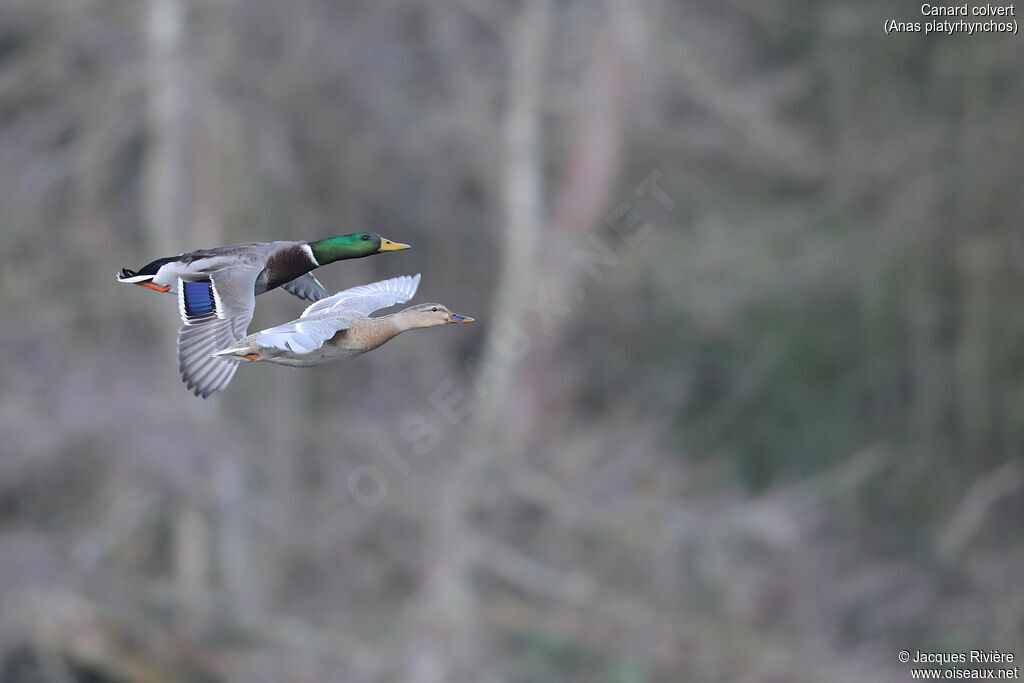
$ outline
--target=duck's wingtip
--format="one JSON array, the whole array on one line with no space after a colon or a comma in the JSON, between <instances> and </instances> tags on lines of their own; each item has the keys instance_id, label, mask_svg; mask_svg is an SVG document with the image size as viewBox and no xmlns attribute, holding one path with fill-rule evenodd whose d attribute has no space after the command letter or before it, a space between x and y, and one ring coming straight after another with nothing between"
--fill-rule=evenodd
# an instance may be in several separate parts
<instances>
[{"instance_id":1,"label":"duck's wingtip","mask_svg":"<svg viewBox=\"0 0 1024 683\"><path fill-rule=\"evenodd\" d=\"M419 272L413 276L407 276L408 287L403 302L411 299L416 294L421 278L421 274Z\"/></svg>"}]
</instances>

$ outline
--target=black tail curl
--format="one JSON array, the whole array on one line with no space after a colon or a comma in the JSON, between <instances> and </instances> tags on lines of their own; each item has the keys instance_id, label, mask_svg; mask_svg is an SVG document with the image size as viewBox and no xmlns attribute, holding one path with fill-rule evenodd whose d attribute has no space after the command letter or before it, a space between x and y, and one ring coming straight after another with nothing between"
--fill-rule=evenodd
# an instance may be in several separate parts
<instances>
[{"instance_id":1,"label":"black tail curl","mask_svg":"<svg viewBox=\"0 0 1024 683\"><path fill-rule=\"evenodd\" d=\"M144 266L137 271L126 268L121 268L122 278L133 277L143 275L155 276L162 266L176 260L180 257L165 257L154 261Z\"/></svg>"}]
</instances>

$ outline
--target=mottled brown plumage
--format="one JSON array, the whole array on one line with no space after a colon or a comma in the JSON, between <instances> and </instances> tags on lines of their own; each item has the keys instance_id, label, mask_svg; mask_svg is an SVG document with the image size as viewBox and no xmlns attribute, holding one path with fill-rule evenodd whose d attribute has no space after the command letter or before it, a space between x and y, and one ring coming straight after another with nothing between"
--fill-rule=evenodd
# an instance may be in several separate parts
<instances>
[{"instance_id":1,"label":"mottled brown plumage","mask_svg":"<svg viewBox=\"0 0 1024 683\"><path fill-rule=\"evenodd\" d=\"M367 317L375 310L406 301L413 296L420 280L418 275L414 277L405 276L346 290L310 306L299 319L249 336L215 354L228 360L243 360L262 361L293 366L313 366L353 357L377 348L406 330L447 324L472 322L473 318L454 313L441 304L432 303L415 305L396 313L376 318Z\"/></svg>"}]
</instances>

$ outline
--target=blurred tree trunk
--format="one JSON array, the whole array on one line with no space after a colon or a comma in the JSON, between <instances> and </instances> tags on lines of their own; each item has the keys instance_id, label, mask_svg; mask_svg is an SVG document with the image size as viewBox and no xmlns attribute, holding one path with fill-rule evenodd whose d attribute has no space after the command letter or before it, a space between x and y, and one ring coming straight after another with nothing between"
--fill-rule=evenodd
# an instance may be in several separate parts
<instances>
[{"instance_id":1,"label":"blurred tree trunk","mask_svg":"<svg viewBox=\"0 0 1024 683\"><path fill-rule=\"evenodd\" d=\"M910 274L907 306L909 313L910 345L910 361L913 392L911 398L910 418L918 448L914 460L919 467L925 467L927 463L938 457L946 461L949 454L949 443L943 436L948 413L949 389L952 383L947 362L941 346L941 300L936 293L938 277L932 258L917 264Z\"/></svg>"},{"instance_id":2,"label":"blurred tree trunk","mask_svg":"<svg viewBox=\"0 0 1024 683\"><path fill-rule=\"evenodd\" d=\"M157 256L170 255L178 242L189 242L189 231L186 162L187 123L186 119L187 105L184 81L183 50L185 19L182 0L150 0L146 20L149 90L147 117L147 155L144 173L144 216L148 245ZM177 233L182 233L183 240L173 239Z\"/></svg>"},{"instance_id":3,"label":"blurred tree trunk","mask_svg":"<svg viewBox=\"0 0 1024 683\"><path fill-rule=\"evenodd\" d=\"M217 245L223 241L223 206L216 179L205 178L200 192L195 192L192 169L195 165L189 155L195 135L188 114L192 109L186 75L193 72L186 64L185 48L187 28L184 0L150 0L146 21L149 63L148 150L145 167L144 212L149 253L162 256L204 245ZM248 531L249 517L245 470L237 453L224 451L201 453L208 445L209 428L217 423L220 414L217 398L201 401L183 394L181 400L188 401L189 428L181 437L187 448L198 449L203 456L195 460L201 470L191 475L208 485L197 486L195 497L176 510L174 522L174 563L176 580L185 596L203 595L208 588L215 560L227 594L242 613L254 611L261 602L254 572ZM218 145L200 145L200 169L217 169ZM220 117L215 105L211 105L209 138L219 140ZM162 357L174 357L172 338L168 338ZM203 235L197 235L197 216L202 218ZM215 509L206 504L212 494ZM217 521L216 529L211 529L214 513ZM162 306L158 314L167 315ZM216 558L210 551L216 546Z\"/></svg>"},{"instance_id":4,"label":"blurred tree trunk","mask_svg":"<svg viewBox=\"0 0 1024 683\"><path fill-rule=\"evenodd\" d=\"M535 278L537 249L545 221L543 213L541 130L541 103L551 9L548 0L527 1L511 34L507 99L503 129L505 162L502 189L503 241L502 262L492 319L498 322L489 327L481 367L501 367L477 407L461 459L447 479L441 497L442 504L433 531L432 560L418 622L422 630L412 652L409 680L419 683L431 683L455 680L491 680L480 669L483 645L478 599L470 583L478 549L469 515L484 468L495 453L504 448L503 439L516 430L508 424L517 411L510 409L512 378L517 359L510 360L504 353L508 340L508 326L521 327L521 303Z\"/></svg>"},{"instance_id":5,"label":"blurred tree trunk","mask_svg":"<svg viewBox=\"0 0 1024 683\"><path fill-rule=\"evenodd\" d=\"M207 454L206 459L212 469L210 480L216 543L215 554L211 561L216 563L218 577L239 618L248 620L263 612L266 603L257 561L251 535L253 494L250 487L252 464L260 452L271 458L285 457L280 448L237 447L229 443ZM191 176L197 179L194 189L194 211L188 248L222 245L231 241L225 233L225 224L232 208L231 177L237 170L234 160L243 146L238 131L244 130L243 122L223 105L217 94L206 88L202 100L202 123L193 134L202 142L195 146L195 159ZM214 439L220 431L219 422L224 419L221 409L224 394L219 394L204 401L187 396L192 423L203 428ZM282 405L295 401L287 388L292 383L284 382L275 387L275 394ZM203 65L207 73L217 74L227 67L218 60L219 54L205 60ZM276 410L292 414L280 406Z\"/></svg>"},{"instance_id":6,"label":"blurred tree trunk","mask_svg":"<svg viewBox=\"0 0 1024 683\"><path fill-rule=\"evenodd\" d=\"M960 330L954 360L956 379L957 408L960 415L961 451L970 462L971 469L976 470L992 466L995 462L993 436L993 417L996 413L993 403L993 384L989 364L992 353L992 330L996 312L996 303L993 296L993 273L998 271L999 261L998 246L990 236L979 236L958 253L956 262L960 283Z\"/></svg>"},{"instance_id":7,"label":"blurred tree trunk","mask_svg":"<svg viewBox=\"0 0 1024 683\"><path fill-rule=\"evenodd\" d=\"M533 343L519 382L520 407L532 414L520 436L537 433L539 420L564 413L573 398L558 385L564 380L550 373L556 348L564 338L564 324L575 307L571 302L582 298L584 272L567 256L587 244L587 236L607 228L602 221L609 209L621 166L624 126L630 91L630 84L643 40L642 8L624 0L611 0L605 10L600 40L595 41L573 109L569 115L572 142L566 154L551 209L550 236L560 247L545 250L537 256L541 268L516 304L528 309L524 323ZM548 311L540 312L540 304L546 301Z\"/></svg>"},{"instance_id":8,"label":"blurred tree trunk","mask_svg":"<svg viewBox=\"0 0 1024 683\"><path fill-rule=\"evenodd\" d=\"M524 325L522 303L533 296L538 270L538 249L546 223L543 192L541 101L551 9L545 1L535 1L525 8L511 46L508 99L504 125L504 174L502 190L503 258L492 314L495 324L489 326L480 368L501 368L490 377L475 416L473 449L478 455L474 458L482 465L487 452L505 447L502 440L530 425L521 421L524 414L516 400L515 370L521 359L508 356L509 329L522 329Z\"/></svg>"},{"instance_id":9,"label":"blurred tree trunk","mask_svg":"<svg viewBox=\"0 0 1024 683\"><path fill-rule=\"evenodd\" d=\"M148 54L147 151L144 170L144 214L148 249L154 257L175 253L177 245L190 243L186 160L187 126L186 117L187 107L183 60L185 16L182 0L149 0L146 18L146 35ZM201 510L196 505L186 505L174 511L173 528L175 578L183 595L202 594L206 589L209 573L209 526ZM173 357L171 342L161 343L159 357Z\"/></svg>"}]
</instances>

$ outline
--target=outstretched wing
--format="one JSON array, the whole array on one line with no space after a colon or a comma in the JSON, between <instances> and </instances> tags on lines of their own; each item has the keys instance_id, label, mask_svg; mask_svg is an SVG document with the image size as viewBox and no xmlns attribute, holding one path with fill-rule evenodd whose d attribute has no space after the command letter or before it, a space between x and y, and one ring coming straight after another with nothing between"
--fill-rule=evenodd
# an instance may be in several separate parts
<instances>
[{"instance_id":1,"label":"outstretched wing","mask_svg":"<svg viewBox=\"0 0 1024 683\"><path fill-rule=\"evenodd\" d=\"M300 354L316 350L339 331L347 328L357 316L367 316L377 310L410 300L416 292L421 277L418 273L414 276L403 276L345 290L313 304L307 308L299 319L259 332L256 341L260 346L281 349Z\"/></svg>"},{"instance_id":2,"label":"outstretched wing","mask_svg":"<svg viewBox=\"0 0 1024 683\"><path fill-rule=\"evenodd\" d=\"M403 276L347 289L315 302L302 313L301 318L312 317L318 315L343 311L351 311L367 316L380 309L409 301L415 294L421 278L420 273L413 276Z\"/></svg>"},{"instance_id":3,"label":"outstretched wing","mask_svg":"<svg viewBox=\"0 0 1024 683\"><path fill-rule=\"evenodd\" d=\"M212 356L214 352L232 344L244 336L254 310L254 285L260 269L249 266L234 266L210 273L202 279L190 281L178 280L179 308L183 323L178 334L178 348L179 370L187 387L203 398L226 387L237 368L237 364Z\"/></svg>"},{"instance_id":4,"label":"outstretched wing","mask_svg":"<svg viewBox=\"0 0 1024 683\"><path fill-rule=\"evenodd\" d=\"M315 277L312 273L307 273L280 286L282 289L299 298L310 301L318 301L328 297L328 293L321 283Z\"/></svg>"}]
</instances>

